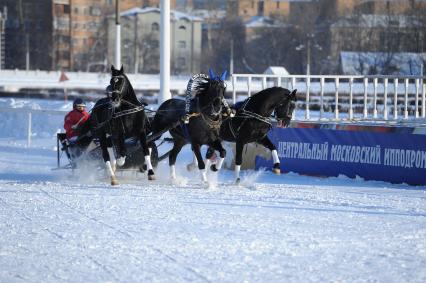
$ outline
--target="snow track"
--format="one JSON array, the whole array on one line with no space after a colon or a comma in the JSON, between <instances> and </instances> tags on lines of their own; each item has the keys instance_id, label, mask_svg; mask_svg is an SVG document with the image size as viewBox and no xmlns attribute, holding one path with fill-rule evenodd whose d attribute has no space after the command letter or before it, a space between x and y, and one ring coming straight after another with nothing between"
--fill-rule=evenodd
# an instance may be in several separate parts
<instances>
[{"instance_id":1,"label":"snow track","mask_svg":"<svg viewBox=\"0 0 426 283\"><path fill-rule=\"evenodd\" d=\"M209 176L212 184L207 188L200 184L198 172L186 172L182 169L192 159L187 147L178 162L179 181L172 185L168 179L168 166L162 163L156 171L158 180L149 183L144 174L128 172L119 175L120 185L115 187L110 186L107 178L86 168L72 176L71 171L50 171L55 165L54 139L41 141L30 149L24 147L25 142L0 140L0 282L246 282L426 282L426 188L366 181L360 179L336 178L323 179L289 174L276 176L268 172L247 172L242 186L232 185L233 173L227 170Z\"/></svg>"}]
</instances>

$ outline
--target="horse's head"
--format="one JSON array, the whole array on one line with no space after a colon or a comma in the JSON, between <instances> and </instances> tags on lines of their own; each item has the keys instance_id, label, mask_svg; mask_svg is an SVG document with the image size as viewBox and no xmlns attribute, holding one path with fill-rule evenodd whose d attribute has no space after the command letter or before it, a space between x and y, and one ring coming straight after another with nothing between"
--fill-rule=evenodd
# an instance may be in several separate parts
<instances>
[{"instance_id":1,"label":"horse's head","mask_svg":"<svg viewBox=\"0 0 426 283\"><path fill-rule=\"evenodd\" d=\"M114 107L119 107L121 103L121 101L127 90L127 78L124 73L123 66L118 70L112 65L111 68L111 78L110 82L111 90L111 97L112 103Z\"/></svg>"},{"instance_id":2,"label":"horse's head","mask_svg":"<svg viewBox=\"0 0 426 283\"><path fill-rule=\"evenodd\" d=\"M293 113L296 105L297 98L296 94L297 90L293 90L292 92L288 91L287 95L281 103L280 102L276 108L275 106L275 117L278 123L279 128L280 127L287 127L289 124L292 118Z\"/></svg>"},{"instance_id":3,"label":"horse's head","mask_svg":"<svg viewBox=\"0 0 426 283\"><path fill-rule=\"evenodd\" d=\"M222 110L222 101L224 97L226 89L226 85L224 81L226 76L226 71L220 76L214 75L213 71L209 70L210 75L209 78L203 77L202 81L198 82L195 88L197 92L198 101L201 112L208 115L212 116L216 116L220 114Z\"/></svg>"}]
</instances>

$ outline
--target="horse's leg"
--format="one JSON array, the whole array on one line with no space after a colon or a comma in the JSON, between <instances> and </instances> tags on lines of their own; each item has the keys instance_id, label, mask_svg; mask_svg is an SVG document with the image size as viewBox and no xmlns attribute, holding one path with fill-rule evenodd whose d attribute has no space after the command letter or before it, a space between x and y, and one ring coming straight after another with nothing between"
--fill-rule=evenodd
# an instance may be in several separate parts
<instances>
[{"instance_id":1,"label":"horse's leg","mask_svg":"<svg viewBox=\"0 0 426 283\"><path fill-rule=\"evenodd\" d=\"M116 167L117 163L113 147L113 144L112 135L107 133L106 136L106 141L107 151L109 155L110 163L114 172L116 171Z\"/></svg>"},{"instance_id":2,"label":"horse's leg","mask_svg":"<svg viewBox=\"0 0 426 283\"><path fill-rule=\"evenodd\" d=\"M210 161L208 158L205 163L203 160L201 152L201 146L200 144L192 143L192 149L196 158L198 163L198 167L200 171L202 180L203 182L207 182L207 173L205 169L206 168L206 162L209 167Z\"/></svg>"},{"instance_id":3,"label":"horse's leg","mask_svg":"<svg viewBox=\"0 0 426 283\"><path fill-rule=\"evenodd\" d=\"M219 151L220 157L219 161L211 166L211 170L216 172L216 171L220 170L223 164L224 160L226 156L226 151L223 147L220 141L221 140L216 140L215 142L211 144L213 148Z\"/></svg>"},{"instance_id":4,"label":"horse's leg","mask_svg":"<svg viewBox=\"0 0 426 283\"><path fill-rule=\"evenodd\" d=\"M105 133L103 133L100 137L100 144L102 152L102 156L104 160L106 167L111 179L111 185L118 185L118 182L114 172L113 167L111 164L109 150L108 149L109 144L113 142L107 140L111 137L107 138Z\"/></svg>"},{"instance_id":5,"label":"horse's leg","mask_svg":"<svg viewBox=\"0 0 426 283\"><path fill-rule=\"evenodd\" d=\"M117 165L121 167L122 166L125 164L126 155L126 150L124 138L124 133L120 133L117 144L117 148L119 157L118 157L117 161Z\"/></svg>"},{"instance_id":6,"label":"horse's leg","mask_svg":"<svg viewBox=\"0 0 426 283\"><path fill-rule=\"evenodd\" d=\"M176 179L176 174L175 165L177 157L182 148L185 144L185 141L174 137L173 140L173 147L170 153L169 157L170 175L172 180Z\"/></svg>"},{"instance_id":7,"label":"horse's leg","mask_svg":"<svg viewBox=\"0 0 426 283\"><path fill-rule=\"evenodd\" d=\"M140 135L140 140L144 155L145 161L146 167L147 165L148 175L148 180L155 180L155 175L153 169L153 167L151 163L150 152L147 142L146 133L146 131L142 131Z\"/></svg>"},{"instance_id":8,"label":"horse's leg","mask_svg":"<svg viewBox=\"0 0 426 283\"><path fill-rule=\"evenodd\" d=\"M237 140L236 143L236 148L235 167L235 178L237 185L240 181L240 172L242 161L242 155L243 149L245 144L242 142Z\"/></svg>"},{"instance_id":9,"label":"horse's leg","mask_svg":"<svg viewBox=\"0 0 426 283\"><path fill-rule=\"evenodd\" d=\"M187 165L187 170L190 171L194 170L198 165L197 159L196 159L195 155L193 155L193 159L192 162Z\"/></svg>"},{"instance_id":10,"label":"horse's leg","mask_svg":"<svg viewBox=\"0 0 426 283\"><path fill-rule=\"evenodd\" d=\"M205 160L206 165L204 165L208 168L210 166L211 170L215 171L212 168L213 165L210 165L211 164L211 160L215 153L215 148L210 144L206 152L205 158L206 162ZM195 154L194 157L195 159Z\"/></svg>"},{"instance_id":11,"label":"horse's leg","mask_svg":"<svg viewBox=\"0 0 426 283\"><path fill-rule=\"evenodd\" d=\"M277 151L275 146L268 137L269 136L265 136L260 142L260 144L261 144L270 150L271 152L274 164L273 167L273 171L275 174L279 174L281 173L280 166L280 162Z\"/></svg>"}]
</instances>

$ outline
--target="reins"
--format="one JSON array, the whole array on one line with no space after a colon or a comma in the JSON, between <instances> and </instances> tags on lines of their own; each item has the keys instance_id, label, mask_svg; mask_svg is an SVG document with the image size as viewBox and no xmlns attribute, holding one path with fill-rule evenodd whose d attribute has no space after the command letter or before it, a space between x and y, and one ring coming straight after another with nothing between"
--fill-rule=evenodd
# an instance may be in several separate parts
<instances>
[{"instance_id":1,"label":"reins","mask_svg":"<svg viewBox=\"0 0 426 283\"><path fill-rule=\"evenodd\" d=\"M244 119L254 119L267 124L271 127L272 127L272 123L270 117L266 117L258 114L251 111L246 110L245 108L250 100L251 98L250 96L239 110L238 108L237 114L234 116L236 117Z\"/></svg>"}]
</instances>

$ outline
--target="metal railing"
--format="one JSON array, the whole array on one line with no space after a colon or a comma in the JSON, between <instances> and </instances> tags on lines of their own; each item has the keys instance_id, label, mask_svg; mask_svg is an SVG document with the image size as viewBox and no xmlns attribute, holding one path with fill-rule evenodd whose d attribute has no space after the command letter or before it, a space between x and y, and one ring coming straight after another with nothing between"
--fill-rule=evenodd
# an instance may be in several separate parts
<instances>
[{"instance_id":1,"label":"metal railing","mask_svg":"<svg viewBox=\"0 0 426 283\"><path fill-rule=\"evenodd\" d=\"M32 129L33 123L33 115L36 114L61 115L60 116L64 117L68 111L58 110L33 109L23 108L12 108L0 107L0 114L1 112L5 112L20 113L26 115L27 121L27 147L31 146L32 137L33 133Z\"/></svg>"},{"instance_id":2,"label":"metal railing","mask_svg":"<svg viewBox=\"0 0 426 283\"><path fill-rule=\"evenodd\" d=\"M231 79L233 88L232 99L235 104L240 93L245 98L253 93L272 86L281 86L293 89L298 89L299 99L303 98L304 120L311 120L312 108L316 108L318 113L318 120L356 120L360 119L389 120L398 120L400 112L403 119L409 119L409 112L413 113L411 118L425 118L426 114L426 76L363 76L303 75L289 75L285 76L279 75L253 74L233 74ZM325 105L331 105L330 109L326 118L325 111ZM340 109L346 109L346 117L342 118L342 113ZM391 91L389 84L394 85ZM246 92L240 92L245 87ZM355 113L361 113L356 118Z\"/></svg>"},{"instance_id":3,"label":"metal railing","mask_svg":"<svg viewBox=\"0 0 426 283\"><path fill-rule=\"evenodd\" d=\"M295 120L349 121L358 120L377 120L392 121L422 118L426 118L426 77L406 76L407 77L384 76L316 76L294 75L285 76L273 75L233 74L231 78L232 86L232 99L234 103L240 95L244 98L270 86L281 86L291 89L298 89L299 99L297 111L303 111L303 117ZM12 108L0 107L0 112L14 112L26 115L27 122L27 145L31 147L31 141L33 134L33 115L41 114L65 116L68 111L19 108Z\"/></svg>"}]
</instances>

